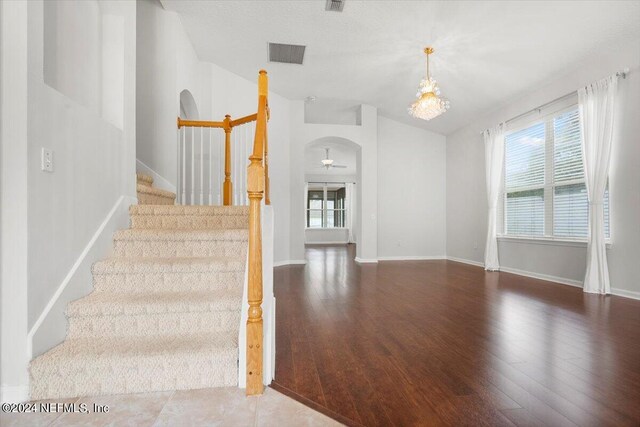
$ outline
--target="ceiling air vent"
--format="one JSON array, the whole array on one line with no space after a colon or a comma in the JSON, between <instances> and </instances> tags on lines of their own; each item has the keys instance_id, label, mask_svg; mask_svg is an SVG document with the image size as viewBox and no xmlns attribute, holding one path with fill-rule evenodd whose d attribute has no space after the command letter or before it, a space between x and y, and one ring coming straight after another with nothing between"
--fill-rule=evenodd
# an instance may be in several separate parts
<instances>
[{"instance_id":1,"label":"ceiling air vent","mask_svg":"<svg viewBox=\"0 0 640 427\"><path fill-rule=\"evenodd\" d=\"M326 5L325 10L329 11L342 12L344 7L345 0L326 0Z\"/></svg>"},{"instance_id":2,"label":"ceiling air vent","mask_svg":"<svg viewBox=\"0 0 640 427\"><path fill-rule=\"evenodd\" d=\"M269 43L268 48L268 52L269 62L274 62L294 64L303 64L304 55L306 46L300 45Z\"/></svg>"}]
</instances>

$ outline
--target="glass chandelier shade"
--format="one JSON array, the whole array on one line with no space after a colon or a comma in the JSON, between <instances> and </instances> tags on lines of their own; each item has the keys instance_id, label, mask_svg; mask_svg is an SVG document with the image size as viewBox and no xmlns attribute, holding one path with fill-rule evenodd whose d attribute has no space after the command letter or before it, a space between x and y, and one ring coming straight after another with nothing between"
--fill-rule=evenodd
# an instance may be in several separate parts
<instances>
[{"instance_id":1,"label":"glass chandelier shade","mask_svg":"<svg viewBox=\"0 0 640 427\"><path fill-rule=\"evenodd\" d=\"M426 78L421 80L418 91L416 95L416 99L408 109L410 115L414 117L426 120L430 120L440 115L448 110L450 106L449 100L440 97L440 91L435 79L430 76L429 61L429 55L433 53L433 48L427 47L424 51L426 55Z\"/></svg>"}]
</instances>

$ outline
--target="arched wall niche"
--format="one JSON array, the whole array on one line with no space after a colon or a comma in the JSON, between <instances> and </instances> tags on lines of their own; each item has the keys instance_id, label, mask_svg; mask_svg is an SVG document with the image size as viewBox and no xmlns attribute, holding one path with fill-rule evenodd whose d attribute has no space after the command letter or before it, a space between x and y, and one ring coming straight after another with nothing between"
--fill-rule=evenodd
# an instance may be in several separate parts
<instances>
[{"instance_id":1,"label":"arched wall niche","mask_svg":"<svg viewBox=\"0 0 640 427\"><path fill-rule=\"evenodd\" d=\"M180 92L180 117L183 119L200 120L198 108L195 100L192 94L189 90L185 89Z\"/></svg>"}]
</instances>

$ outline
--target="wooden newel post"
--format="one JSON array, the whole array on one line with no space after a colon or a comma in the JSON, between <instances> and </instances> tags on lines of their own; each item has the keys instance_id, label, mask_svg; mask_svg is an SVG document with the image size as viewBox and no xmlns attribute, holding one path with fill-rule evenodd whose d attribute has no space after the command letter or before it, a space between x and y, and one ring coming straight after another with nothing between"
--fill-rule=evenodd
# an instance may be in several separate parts
<instances>
[{"instance_id":1,"label":"wooden newel post","mask_svg":"<svg viewBox=\"0 0 640 427\"><path fill-rule=\"evenodd\" d=\"M264 168L260 158L251 155L248 170L249 226L249 254L248 277L248 300L249 306L247 324L247 395L256 395L263 393L263 325L262 312L263 288L262 265L261 216L261 203L264 192Z\"/></svg>"},{"instance_id":2,"label":"wooden newel post","mask_svg":"<svg viewBox=\"0 0 640 427\"><path fill-rule=\"evenodd\" d=\"M225 139L225 179L223 185L223 205L232 205L232 192L231 169L231 131L232 133L231 119L230 115L225 115L224 123Z\"/></svg>"}]
</instances>

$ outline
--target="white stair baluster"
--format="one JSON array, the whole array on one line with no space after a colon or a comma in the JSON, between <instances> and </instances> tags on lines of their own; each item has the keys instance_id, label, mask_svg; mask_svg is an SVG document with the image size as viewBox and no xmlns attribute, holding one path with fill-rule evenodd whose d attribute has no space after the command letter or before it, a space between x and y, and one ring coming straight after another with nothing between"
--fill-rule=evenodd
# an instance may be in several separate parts
<instances>
[{"instance_id":1,"label":"white stair baluster","mask_svg":"<svg viewBox=\"0 0 640 427\"><path fill-rule=\"evenodd\" d=\"M204 168L203 170L204 164L204 158L203 139L204 127L200 127L201 131L200 146L200 205L204 205Z\"/></svg>"},{"instance_id":2,"label":"white stair baluster","mask_svg":"<svg viewBox=\"0 0 640 427\"><path fill-rule=\"evenodd\" d=\"M195 136L195 128L191 128L192 132L191 133L191 196L190 203L191 205L195 204L195 140L194 142Z\"/></svg>"},{"instance_id":3,"label":"white stair baluster","mask_svg":"<svg viewBox=\"0 0 640 427\"><path fill-rule=\"evenodd\" d=\"M181 183L182 187L181 204L186 205L186 193L185 195L186 189L186 128L182 127L182 176Z\"/></svg>"},{"instance_id":4,"label":"white stair baluster","mask_svg":"<svg viewBox=\"0 0 640 427\"><path fill-rule=\"evenodd\" d=\"M209 196L209 200L208 204L211 205L213 204L213 184L212 177L213 161L212 140L213 128L209 128L209 139L208 160L209 178L208 182Z\"/></svg>"},{"instance_id":5,"label":"white stair baluster","mask_svg":"<svg viewBox=\"0 0 640 427\"><path fill-rule=\"evenodd\" d=\"M182 129L178 128L177 133L177 142L176 146L177 150L177 165L176 163L177 169L177 184L179 184L175 187L178 189L180 188L180 163L181 165L180 156L180 143L181 139L180 134L181 130ZM181 204L181 195L179 190L177 190L176 193L177 200L177 204Z\"/></svg>"},{"instance_id":6,"label":"white stair baluster","mask_svg":"<svg viewBox=\"0 0 640 427\"><path fill-rule=\"evenodd\" d=\"M241 129L236 129L236 131L232 133L232 180L234 184L233 189L232 196L233 205L237 205L237 196L236 198L237 190L237 186L239 181L238 176L238 170L233 163L238 156L238 134Z\"/></svg>"}]
</instances>

